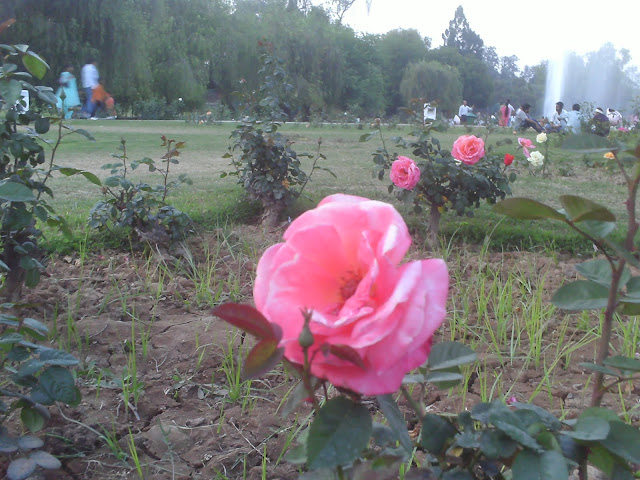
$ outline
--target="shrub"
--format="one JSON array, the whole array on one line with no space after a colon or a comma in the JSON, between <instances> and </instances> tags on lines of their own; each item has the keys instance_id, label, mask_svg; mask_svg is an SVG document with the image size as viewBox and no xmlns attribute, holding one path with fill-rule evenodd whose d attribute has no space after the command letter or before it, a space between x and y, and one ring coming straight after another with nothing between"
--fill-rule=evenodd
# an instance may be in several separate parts
<instances>
[{"instance_id":1,"label":"shrub","mask_svg":"<svg viewBox=\"0 0 640 480\"><path fill-rule=\"evenodd\" d=\"M102 188L105 199L96 203L90 212L89 223L92 228L109 230L114 226L118 228L130 228L130 235L136 239L154 243L165 244L184 237L191 222L189 216L170 205L166 201L169 192L184 183L192 184L185 174L180 174L177 181L169 181L170 165L179 163L177 158L185 144L162 136L162 146L166 147L166 154L161 158L165 166L159 169L153 160L146 157L138 161L127 163L126 142L123 138L120 146L121 154L113 154L121 161L103 165L103 169L110 170L111 176L106 179ZM156 172L162 177L163 183L152 187L146 183L141 182L134 184L129 177L129 173L142 165L146 165L150 172Z\"/></svg>"}]
</instances>

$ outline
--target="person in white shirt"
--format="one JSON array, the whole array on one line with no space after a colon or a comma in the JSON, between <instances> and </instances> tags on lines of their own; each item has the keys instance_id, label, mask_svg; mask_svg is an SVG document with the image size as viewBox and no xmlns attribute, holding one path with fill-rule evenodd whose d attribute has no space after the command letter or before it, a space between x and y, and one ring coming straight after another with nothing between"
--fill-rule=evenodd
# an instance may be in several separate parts
<instances>
[{"instance_id":1,"label":"person in white shirt","mask_svg":"<svg viewBox=\"0 0 640 480\"><path fill-rule=\"evenodd\" d=\"M96 103L92 101L93 93L92 95L93 89L97 87L99 83L99 73L97 67L97 61L93 58L89 58L81 70L81 78L82 86L84 90L86 98L82 110L87 117L93 117L96 109Z\"/></svg>"},{"instance_id":2,"label":"person in white shirt","mask_svg":"<svg viewBox=\"0 0 640 480\"><path fill-rule=\"evenodd\" d=\"M459 110L458 114L460 118L461 124L464 124L463 125L467 123L467 115L472 111L472 107L469 107L466 100L463 100L462 104L459 108Z\"/></svg>"},{"instance_id":3,"label":"person in white shirt","mask_svg":"<svg viewBox=\"0 0 640 480\"><path fill-rule=\"evenodd\" d=\"M609 108L607 112L607 116L612 126L619 126L622 120L622 116L619 112L612 108Z\"/></svg>"},{"instance_id":4,"label":"person in white shirt","mask_svg":"<svg viewBox=\"0 0 640 480\"><path fill-rule=\"evenodd\" d=\"M580 112L580 105L575 103L572 107L572 111L568 112L567 117L567 130L573 133L580 133L581 131L582 116Z\"/></svg>"},{"instance_id":5,"label":"person in white shirt","mask_svg":"<svg viewBox=\"0 0 640 480\"><path fill-rule=\"evenodd\" d=\"M563 102L558 101L556 104L555 110L551 116L548 123L545 125L545 129L549 132L562 132L566 131L567 124L567 120L568 112L563 108L564 106Z\"/></svg>"}]
</instances>

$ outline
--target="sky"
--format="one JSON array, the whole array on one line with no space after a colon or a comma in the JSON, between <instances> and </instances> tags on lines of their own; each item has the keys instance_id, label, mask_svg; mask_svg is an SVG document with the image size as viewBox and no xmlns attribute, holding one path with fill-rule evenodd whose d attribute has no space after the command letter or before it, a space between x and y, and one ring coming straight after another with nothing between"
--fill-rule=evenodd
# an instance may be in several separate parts
<instances>
[{"instance_id":1,"label":"sky","mask_svg":"<svg viewBox=\"0 0 640 480\"><path fill-rule=\"evenodd\" d=\"M424 37L431 37L433 49L444 44L441 36L453 18L457 7L461 4L471 29L479 35L486 46L494 46L499 56L518 55L521 69L526 65L532 66L556 56L562 55L563 50L584 54L598 49L603 43L611 42L618 50L625 48L630 51L632 58L630 63L640 68L640 30L637 19L640 13L640 2L636 0L537 0L533 2L518 0L371 0L371 9L367 12L366 0L357 0L342 21L358 32L380 34L397 28L417 30Z\"/></svg>"}]
</instances>

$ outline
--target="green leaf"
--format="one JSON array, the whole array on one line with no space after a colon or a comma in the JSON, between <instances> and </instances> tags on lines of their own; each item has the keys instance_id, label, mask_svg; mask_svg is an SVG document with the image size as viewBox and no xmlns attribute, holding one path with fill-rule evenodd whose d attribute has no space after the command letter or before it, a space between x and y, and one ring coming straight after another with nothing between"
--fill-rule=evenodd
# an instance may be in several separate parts
<instances>
[{"instance_id":1,"label":"green leaf","mask_svg":"<svg viewBox=\"0 0 640 480\"><path fill-rule=\"evenodd\" d=\"M73 129L74 133L80 134L89 140L93 142L95 142L96 141L92 134L89 132L83 129Z\"/></svg>"},{"instance_id":2,"label":"green leaf","mask_svg":"<svg viewBox=\"0 0 640 480\"><path fill-rule=\"evenodd\" d=\"M367 446L372 432L372 419L368 410L363 404L358 404L347 398L341 396L330 399L318 412L310 427L307 448L308 465L309 469L332 468L339 466L351 464Z\"/></svg>"},{"instance_id":3,"label":"green leaf","mask_svg":"<svg viewBox=\"0 0 640 480\"><path fill-rule=\"evenodd\" d=\"M380 447L384 447L391 444L395 444L398 438L392 429L388 426L382 424L378 422L373 422L372 437L375 445Z\"/></svg>"},{"instance_id":4,"label":"green leaf","mask_svg":"<svg viewBox=\"0 0 640 480\"><path fill-rule=\"evenodd\" d=\"M616 372L610 369L597 364L585 362L583 362L578 364L579 366L584 368L590 370L603 373L604 374L619 377L620 375Z\"/></svg>"},{"instance_id":5,"label":"green leaf","mask_svg":"<svg viewBox=\"0 0 640 480\"><path fill-rule=\"evenodd\" d=\"M31 51L27 51L22 57L23 64L28 71L33 75L39 79L43 78L49 66L42 58L35 53Z\"/></svg>"},{"instance_id":6,"label":"green leaf","mask_svg":"<svg viewBox=\"0 0 640 480\"><path fill-rule=\"evenodd\" d=\"M574 431L569 431L563 432L563 434L576 440L591 441L596 441L605 439L609 433L610 428L609 426L609 422L605 419L593 416L588 416L584 417L580 417L577 422L574 428Z\"/></svg>"},{"instance_id":7,"label":"green leaf","mask_svg":"<svg viewBox=\"0 0 640 480\"><path fill-rule=\"evenodd\" d=\"M100 179L93 173L75 168L65 167L61 167L57 169L61 173L66 176L70 176L74 175L79 174L85 177L89 181L94 184L100 186L102 185Z\"/></svg>"},{"instance_id":8,"label":"green leaf","mask_svg":"<svg viewBox=\"0 0 640 480\"><path fill-rule=\"evenodd\" d=\"M14 79L7 80L3 79L0 82L0 95L8 106L12 106L21 98L21 94L22 86L20 82Z\"/></svg>"},{"instance_id":9,"label":"green leaf","mask_svg":"<svg viewBox=\"0 0 640 480\"><path fill-rule=\"evenodd\" d=\"M243 366L242 373L242 380L246 380L259 377L269 371L280 362L284 354L284 347L278 348L278 340L271 338L266 338L261 340L251 349Z\"/></svg>"},{"instance_id":10,"label":"green leaf","mask_svg":"<svg viewBox=\"0 0 640 480\"><path fill-rule=\"evenodd\" d=\"M631 372L640 372L640 360L635 358L620 356L612 356L604 360L604 365L611 367L616 368L622 371Z\"/></svg>"},{"instance_id":11,"label":"green leaf","mask_svg":"<svg viewBox=\"0 0 640 480\"><path fill-rule=\"evenodd\" d=\"M601 309L606 307L608 302L609 291L607 287L589 280L579 280L563 286L555 292L551 300L552 303L559 308L567 310L588 310Z\"/></svg>"},{"instance_id":12,"label":"green leaf","mask_svg":"<svg viewBox=\"0 0 640 480\"><path fill-rule=\"evenodd\" d=\"M640 431L635 427L626 424L620 421L615 421L609 423L610 429L609 434L605 440L600 441L601 445L612 453L621 457L627 461L638 464L640 461Z\"/></svg>"},{"instance_id":13,"label":"green leaf","mask_svg":"<svg viewBox=\"0 0 640 480\"><path fill-rule=\"evenodd\" d=\"M38 410L30 406L26 406L22 408L20 414L21 420L23 424L29 431L34 432L38 432L44 427L45 423L45 419Z\"/></svg>"},{"instance_id":14,"label":"green leaf","mask_svg":"<svg viewBox=\"0 0 640 480\"><path fill-rule=\"evenodd\" d=\"M42 372L39 378L39 386L54 400L67 404L71 403L76 399L75 384L74 378L70 371L65 368L58 366L51 366Z\"/></svg>"},{"instance_id":15,"label":"green leaf","mask_svg":"<svg viewBox=\"0 0 640 480\"><path fill-rule=\"evenodd\" d=\"M542 454L538 454L529 450L525 449L517 455L512 466L512 478L519 480L566 480L569 475L568 467L565 459L558 451L546 451Z\"/></svg>"},{"instance_id":16,"label":"green leaf","mask_svg":"<svg viewBox=\"0 0 640 480\"><path fill-rule=\"evenodd\" d=\"M49 118L45 117L39 117L35 120L34 125L35 131L39 134L45 134L49 131L50 127L50 123Z\"/></svg>"},{"instance_id":17,"label":"green leaf","mask_svg":"<svg viewBox=\"0 0 640 480\"><path fill-rule=\"evenodd\" d=\"M587 220L593 221L616 222L616 216L606 208L596 203L578 196L568 195L560 196L560 201L564 208L568 217L572 222L576 223Z\"/></svg>"},{"instance_id":18,"label":"green leaf","mask_svg":"<svg viewBox=\"0 0 640 480\"><path fill-rule=\"evenodd\" d=\"M587 279L604 286L608 289L611 284L612 276L612 267L608 260L604 259L596 259L584 262L575 266L576 270ZM620 287L622 287L632 278L629 270L625 267L620 282Z\"/></svg>"},{"instance_id":19,"label":"green leaf","mask_svg":"<svg viewBox=\"0 0 640 480\"><path fill-rule=\"evenodd\" d=\"M534 412L538 418L545 426L551 430L556 431L561 429L562 425L560 421L556 417L546 410L542 408L532 404L516 402L512 406L517 410L523 411L522 410Z\"/></svg>"},{"instance_id":20,"label":"green leaf","mask_svg":"<svg viewBox=\"0 0 640 480\"><path fill-rule=\"evenodd\" d=\"M27 326L27 327L40 333L45 335L49 333L49 329L47 326L40 322L32 318L24 318L23 321L23 325Z\"/></svg>"},{"instance_id":21,"label":"green leaf","mask_svg":"<svg viewBox=\"0 0 640 480\"><path fill-rule=\"evenodd\" d=\"M464 380L464 376L459 372L459 368L455 367L458 371L437 371L431 372L425 376L425 381L434 384L438 388L443 389L450 388L459 384Z\"/></svg>"},{"instance_id":22,"label":"green leaf","mask_svg":"<svg viewBox=\"0 0 640 480\"><path fill-rule=\"evenodd\" d=\"M29 458L35 461L41 468L52 470L56 469L61 468L62 464L57 458L47 452L40 450L33 452L29 455Z\"/></svg>"},{"instance_id":23,"label":"green leaf","mask_svg":"<svg viewBox=\"0 0 640 480\"><path fill-rule=\"evenodd\" d=\"M28 478L35 472L37 465L35 461L31 459L22 457L14 460L10 463L7 469L6 473L9 480L24 480Z\"/></svg>"},{"instance_id":24,"label":"green leaf","mask_svg":"<svg viewBox=\"0 0 640 480\"><path fill-rule=\"evenodd\" d=\"M488 458L492 459L507 458L514 454L518 447L516 443L509 437L502 432L495 430L483 430L480 435L479 440L479 445L481 450Z\"/></svg>"},{"instance_id":25,"label":"green leaf","mask_svg":"<svg viewBox=\"0 0 640 480\"><path fill-rule=\"evenodd\" d=\"M429 452L437 456L443 453L448 444L453 438L457 431L448 421L437 415L433 414L427 414L423 419L421 432L420 445Z\"/></svg>"},{"instance_id":26,"label":"green leaf","mask_svg":"<svg viewBox=\"0 0 640 480\"><path fill-rule=\"evenodd\" d=\"M31 189L25 185L21 183L9 181L0 182L0 199L2 199L11 202L25 202L34 201L35 197Z\"/></svg>"},{"instance_id":27,"label":"green leaf","mask_svg":"<svg viewBox=\"0 0 640 480\"><path fill-rule=\"evenodd\" d=\"M407 425L403 415L393 397L391 394L375 396L379 405L390 427L396 436L404 450L410 455L413 451L413 444L407 430Z\"/></svg>"},{"instance_id":28,"label":"green leaf","mask_svg":"<svg viewBox=\"0 0 640 480\"><path fill-rule=\"evenodd\" d=\"M588 234L595 238L602 239L606 237L615 230L616 226L616 222L607 222L601 221L587 220L580 223L580 229L584 231Z\"/></svg>"},{"instance_id":29,"label":"green leaf","mask_svg":"<svg viewBox=\"0 0 640 480\"><path fill-rule=\"evenodd\" d=\"M57 101L57 98L50 88L46 87L37 87L37 97L44 102L53 105L55 105Z\"/></svg>"},{"instance_id":30,"label":"green leaf","mask_svg":"<svg viewBox=\"0 0 640 480\"><path fill-rule=\"evenodd\" d=\"M41 448L44 444L43 440L35 436L31 435L23 435L18 438L18 447L23 450L31 450Z\"/></svg>"},{"instance_id":31,"label":"green leaf","mask_svg":"<svg viewBox=\"0 0 640 480\"><path fill-rule=\"evenodd\" d=\"M455 342L447 341L449 342L441 342L433 346L430 353L427 361L427 365L430 370L445 370L455 366L458 366L474 362L478 356L468 346Z\"/></svg>"},{"instance_id":32,"label":"green leaf","mask_svg":"<svg viewBox=\"0 0 640 480\"><path fill-rule=\"evenodd\" d=\"M39 350L39 359L48 365L69 366L78 365L78 360L74 356L67 352L48 348Z\"/></svg>"},{"instance_id":33,"label":"green leaf","mask_svg":"<svg viewBox=\"0 0 640 480\"><path fill-rule=\"evenodd\" d=\"M278 325L270 322L256 309L252 306L232 303L227 303L214 308L212 313L229 323L255 336L260 339L274 339L278 341L282 338L282 330Z\"/></svg>"},{"instance_id":34,"label":"green leaf","mask_svg":"<svg viewBox=\"0 0 640 480\"><path fill-rule=\"evenodd\" d=\"M530 219L553 219L566 222L564 215L551 207L538 201L526 198L509 198L498 203L493 207L494 211L519 219L525 220Z\"/></svg>"}]
</instances>

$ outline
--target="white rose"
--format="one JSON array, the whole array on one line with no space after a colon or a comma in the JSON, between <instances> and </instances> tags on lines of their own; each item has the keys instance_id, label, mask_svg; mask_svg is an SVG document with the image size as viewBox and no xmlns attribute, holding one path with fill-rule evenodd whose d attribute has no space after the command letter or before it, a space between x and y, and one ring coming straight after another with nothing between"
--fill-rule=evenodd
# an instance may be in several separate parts
<instances>
[{"instance_id":1,"label":"white rose","mask_svg":"<svg viewBox=\"0 0 640 480\"><path fill-rule=\"evenodd\" d=\"M542 166L544 162L544 155L537 151L533 151L528 159L528 160L533 166L538 167Z\"/></svg>"},{"instance_id":2,"label":"white rose","mask_svg":"<svg viewBox=\"0 0 640 480\"><path fill-rule=\"evenodd\" d=\"M537 135L536 139L538 143L543 143L547 141L547 136L544 132Z\"/></svg>"}]
</instances>

